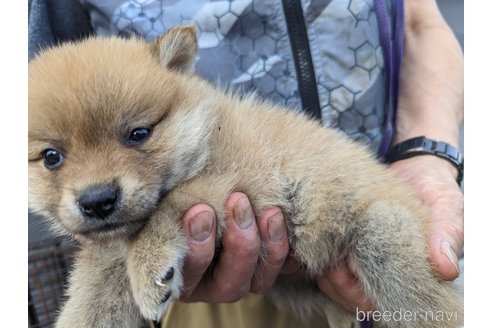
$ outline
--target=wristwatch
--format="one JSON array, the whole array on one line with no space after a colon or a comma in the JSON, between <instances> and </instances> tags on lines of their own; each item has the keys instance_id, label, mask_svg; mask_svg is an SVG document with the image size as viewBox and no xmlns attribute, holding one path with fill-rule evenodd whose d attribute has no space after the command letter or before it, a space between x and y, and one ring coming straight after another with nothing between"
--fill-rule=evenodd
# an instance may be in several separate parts
<instances>
[{"instance_id":1,"label":"wristwatch","mask_svg":"<svg viewBox=\"0 0 492 328\"><path fill-rule=\"evenodd\" d=\"M385 163L392 163L396 161L405 159L419 155L434 155L447 160L457 168L458 172L457 183L460 185L462 181L464 173L464 158L462 153L458 149L447 143L430 139L423 136L413 138L402 142L392 147L385 156Z\"/></svg>"}]
</instances>

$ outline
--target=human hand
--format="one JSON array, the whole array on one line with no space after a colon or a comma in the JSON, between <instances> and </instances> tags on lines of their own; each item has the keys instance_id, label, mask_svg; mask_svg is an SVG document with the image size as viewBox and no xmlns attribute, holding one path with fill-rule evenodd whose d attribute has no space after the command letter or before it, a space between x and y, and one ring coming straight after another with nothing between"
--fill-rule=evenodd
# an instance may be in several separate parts
<instances>
[{"instance_id":1,"label":"human hand","mask_svg":"<svg viewBox=\"0 0 492 328\"><path fill-rule=\"evenodd\" d=\"M216 246L216 220L214 211L210 206L203 204L195 205L186 212L183 218L183 228L188 240L189 252L184 264L183 272L184 284L181 301L230 302L238 300L250 292L265 293L270 289L280 271L289 251L287 228L281 211L277 206L265 210L256 221L247 196L241 193L234 193L229 198L226 204L226 226L222 238L222 250L212 271L207 271L213 259ZM260 256L266 257L268 262L260 261Z\"/></svg>"}]
</instances>

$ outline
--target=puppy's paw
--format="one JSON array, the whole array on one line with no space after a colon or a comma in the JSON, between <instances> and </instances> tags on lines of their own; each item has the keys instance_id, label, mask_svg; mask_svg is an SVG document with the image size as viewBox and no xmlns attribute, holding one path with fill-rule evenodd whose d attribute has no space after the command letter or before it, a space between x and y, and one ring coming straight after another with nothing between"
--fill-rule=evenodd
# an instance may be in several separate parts
<instances>
[{"instance_id":1,"label":"puppy's paw","mask_svg":"<svg viewBox=\"0 0 492 328\"><path fill-rule=\"evenodd\" d=\"M134 299L142 314L145 319L159 321L170 305L175 300L179 298L183 281L182 273L183 257L177 257L163 265L156 266L157 262L142 262L137 265L129 265L129 273L132 291Z\"/></svg>"}]
</instances>

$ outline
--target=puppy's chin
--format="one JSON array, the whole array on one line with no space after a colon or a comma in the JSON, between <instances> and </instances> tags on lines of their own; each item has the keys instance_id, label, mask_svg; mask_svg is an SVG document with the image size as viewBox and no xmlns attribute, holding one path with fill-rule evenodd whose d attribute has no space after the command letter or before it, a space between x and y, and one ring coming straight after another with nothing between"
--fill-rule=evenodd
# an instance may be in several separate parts
<instances>
[{"instance_id":1,"label":"puppy's chin","mask_svg":"<svg viewBox=\"0 0 492 328\"><path fill-rule=\"evenodd\" d=\"M107 223L89 225L89 224L77 229L70 232L76 237L80 236L80 237L96 241L101 241L115 239L128 238L132 236L137 234L144 226L148 220L147 218L129 222Z\"/></svg>"},{"instance_id":2,"label":"puppy's chin","mask_svg":"<svg viewBox=\"0 0 492 328\"><path fill-rule=\"evenodd\" d=\"M62 233L68 233L76 238L87 239L95 241L101 241L115 239L122 239L129 238L137 234L145 225L153 213L152 209L149 208L137 214L123 210L119 211L105 218L89 218L85 217L79 213L67 211L60 211L58 216L54 218L54 222Z\"/></svg>"}]
</instances>

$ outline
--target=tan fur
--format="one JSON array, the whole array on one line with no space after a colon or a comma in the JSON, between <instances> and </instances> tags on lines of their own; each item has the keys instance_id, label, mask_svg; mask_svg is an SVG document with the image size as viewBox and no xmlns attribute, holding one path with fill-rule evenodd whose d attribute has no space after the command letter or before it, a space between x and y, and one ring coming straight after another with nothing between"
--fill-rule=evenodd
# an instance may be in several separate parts
<instances>
[{"instance_id":1,"label":"tan fur","mask_svg":"<svg viewBox=\"0 0 492 328\"><path fill-rule=\"evenodd\" d=\"M425 214L411 193L397 181L361 146L299 114L289 113L249 97L241 98L236 95L218 90L190 73L196 49L196 37L193 28L183 27L172 30L152 45L137 39L95 38L45 51L29 64L29 200L31 209L52 219L61 231L95 240L93 244L81 252L71 277L67 300L56 327L135 327L141 318L158 320L171 301L178 298L182 282L181 269L186 252L186 240L180 228L180 217L192 204L208 203L217 211L219 237L224 227L224 204L231 191L242 191L248 195L257 214L271 205L281 206L287 221L291 247L310 275L315 275L345 259L360 278L365 290L381 311L458 311L461 320L461 311L452 288L437 277L429 264L422 221ZM344 312L316 289L311 279L280 277L269 296L280 306L290 308L301 316L314 312L325 313L331 327L349 327L355 316ZM100 183L117 184L122 194L117 210L102 223L85 219L76 205L81 189ZM396 321L387 323L389 327L456 327L457 321ZM66 156L64 164L50 171L43 164L42 151L54 147ZM124 141L130 131L139 127L152 127L152 136L142 144L129 146ZM168 282L162 279L172 266L176 274ZM105 224L119 224L112 229L102 230ZM170 291L170 299L161 304L161 298Z\"/></svg>"}]
</instances>

